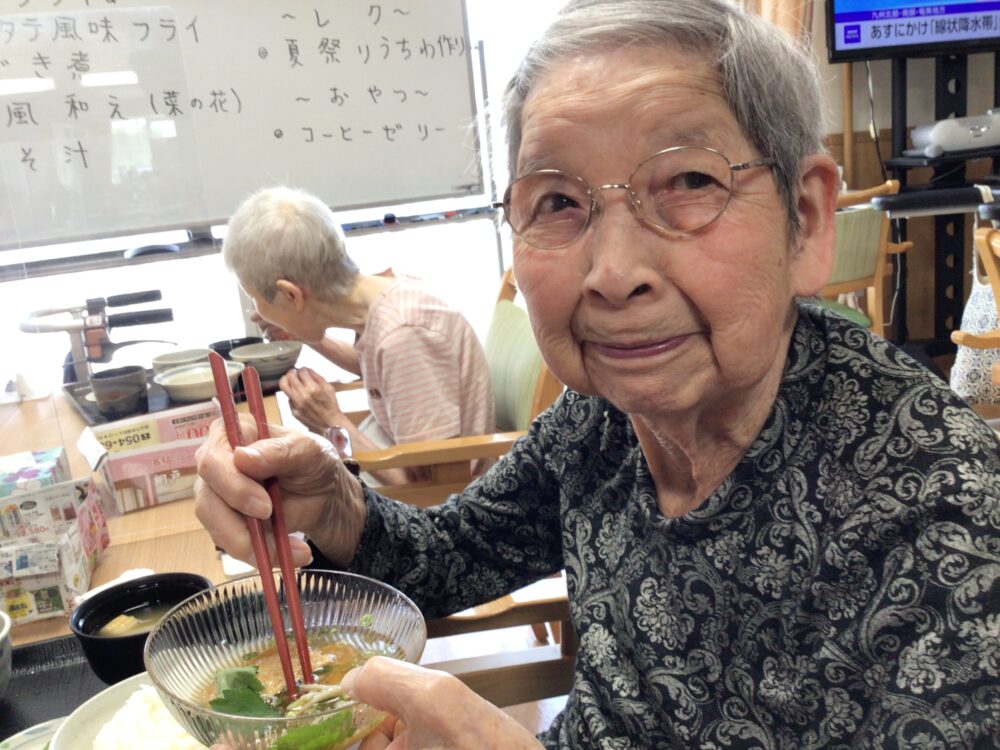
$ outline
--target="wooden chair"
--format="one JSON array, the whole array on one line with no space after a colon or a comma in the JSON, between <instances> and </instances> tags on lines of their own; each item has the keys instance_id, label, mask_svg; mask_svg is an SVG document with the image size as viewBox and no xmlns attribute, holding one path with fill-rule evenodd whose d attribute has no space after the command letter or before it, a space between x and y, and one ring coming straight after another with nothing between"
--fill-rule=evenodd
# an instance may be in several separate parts
<instances>
[{"instance_id":1,"label":"wooden chair","mask_svg":"<svg viewBox=\"0 0 1000 750\"><path fill-rule=\"evenodd\" d=\"M893 243L889 241L890 222L887 214L867 205L874 196L898 194L899 181L890 180L885 183L869 189L844 193L837 198L835 258L832 276L821 293L821 304L864 326L880 336L885 336L884 298L885 280L891 277L891 265L888 261L888 255L909 250L913 243ZM860 291L867 293L864 313L836 300L839 295Z\"/></svg>"},{"instance_id":2,"label":"wooden chair","mask_svg":"<svg viewBox=\"0 0 1000 750\"><path fill-rule=\"evenodd\" d=\"M1000 259L1000 230L988 226L978 228L975 233L976 253L985 271L992 289L999 317L1000 317ZM1000 348L1000 328L978 334L958 330L951 332L951 339L955 344L979 350ZM991 367L991 379L994 384L1000 385L1000 361Z\"/></svg>"},{"instance_id":3,"label":"wooden chair","mask_svg":"<svg viewBox=\"0 0 1000 750\"><path fill-rule=\"evenodd\" d=\"M492 434L402 444L376 451L357 452L355 456L364 471L377 471L381 469L425 467L431 471L428 480L397 485L384 485L377 488L381 494L418 506L436 505L452 493L463 490L472 479L473 466L477 461L496 458L507 453L535 417L555 400L564 388L546 368L534 339L526 312L514 303L517 290L512 270L504 274L484 347L493 383L497 432Z\"/></svg>"},{"instance_id":4,"label":"wooden chair","mask_svg":"<svg viewBox=\"0 0 1000 750\"><path fill-rule=\"evenodd\" d=\"M472 657L451 659L424 665L454 674L477 693L494 704L503 707L566 695L572 685L578 643L569 621L569 610L564 587L553 579L546 579L514 594L449 617L428 622L428 637L432 638L493 630L499 628L556 621L560 623L562 634L561 643Z\"/></svg>"}]
</instances>

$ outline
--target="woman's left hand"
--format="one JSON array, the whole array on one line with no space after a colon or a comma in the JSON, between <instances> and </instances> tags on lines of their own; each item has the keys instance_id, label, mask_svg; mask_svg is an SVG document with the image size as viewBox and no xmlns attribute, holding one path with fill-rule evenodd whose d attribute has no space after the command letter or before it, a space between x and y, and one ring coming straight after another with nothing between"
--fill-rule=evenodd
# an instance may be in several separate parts
<instances>
[{"instance_id":1,"label":"woman's left hand","mask_svg":"<svg viewBox=\"0 0 1000 750\"><path fill-rule=\"evenodd\" d=\"M360 750L427 750L446 748L457 750L538 750L542 746L529 731L498 708L477 695L454 676L386 657L375 657L345 676L342 685L355 698L390 714L389 718L361 743Z\"/></svg>"},{"instance_id":2,"label":"woman's left hand","mask_svg":"<svg viewBox=\"0 0 1000 750\"><path fill-rule=\"evenodd\" d=\"M322 435L328 426L342 425L346 418L341 411L334 386L308 367L290 370L279 380L279 387L288 396L293 416L313 432Z\"/></svg>"}]
</instances>

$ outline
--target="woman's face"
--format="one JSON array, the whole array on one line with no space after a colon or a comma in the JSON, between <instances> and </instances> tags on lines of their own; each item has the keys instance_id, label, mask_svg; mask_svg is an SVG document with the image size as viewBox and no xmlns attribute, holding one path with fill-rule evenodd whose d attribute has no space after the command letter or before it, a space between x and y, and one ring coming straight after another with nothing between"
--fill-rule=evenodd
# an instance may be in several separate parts
<instances>
[{"instance_id":1,"label":"woman's face","mask_svg":"<svg viewBox=\"0 0 1000 750\"><path fill-rule=\"evenodd\" d=\"M245 293L251 300L258 315L266 322L280 328L293 337L307 343L317 343L324 338L326 329L322 318L306 307L307 303L298 287L280 279L277 285L279 289L270 302L265 296L247 286L243 287Z\"/></svg>"},{"instance_id":2,"label":"woman's face","mask_svg":"<svg viewBox=\"0 0 1000 750\"><path fill-rule=\"evenodd\" d=\"M514 268L544 357L557 378L576 391L602 395L624 411L635 414L675 413L754 398L765 383L779 380L794 316L793 296L816 294L830 268L815 268L831 252L832 234L816 243L789 238L787 216L769 168L763 167L735 173L733 196L722 216L689 238L675 239L637 219L625 190L603 190L597 193L601 208L581 238L557 250L538 249L514 235ZM698 57L639 47L569 59L548 73L531 92L523 111L517 176L539 169L558 169L577 175L592 186L625 182L637 164L658 151L675 146L703 146L718 150L734 164L766 156L756 152L740 131L713 70ZM825 207L814 207L816 216L833 209L830 196ZM814 223L807 205L804 218L810 228Z\"/></svg>"}]
</instances>

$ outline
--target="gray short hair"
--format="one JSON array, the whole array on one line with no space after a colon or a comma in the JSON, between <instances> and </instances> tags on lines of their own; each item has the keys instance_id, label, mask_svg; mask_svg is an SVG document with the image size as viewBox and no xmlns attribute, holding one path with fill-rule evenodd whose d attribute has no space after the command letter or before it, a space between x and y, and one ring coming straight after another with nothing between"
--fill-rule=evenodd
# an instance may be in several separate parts
<instances>
[{"instance_id":1,"label":"gray short hair","mask_svg":"<svg viewBox=\"0 0 1000 750\"><path fill-rule=\"evenodd\" d=\"M277 280L284 279L294 282L325 300L331 301L351 290L359 272L355 262L347 255L343 232L331 209L317 197L304 191L286 187L275 187L259 191L243 202L230 219L222 251L224 262L235 274L243 286L261 295L269 302L275 298Z\"/></svg>"},{"instance_id":2,"label":"gray short hair","mask_svg":"<svg viewBox=\"0 0 1000 750\"><path fill-rule=\"evenodd\" d=\"M573 0L567 4L541 38L532 46L504 92L504 117L507 128L509 169L513 180L516 175L516 161L521 142L521 119L525 102L534 85L564 58L625 45L650 45L700 55L716 69L727 100L746 137L762 155L776 158L775 178L794 232L798 229L796 202L800 161L810 154L825 153L821 95L818 74L810 53L777 27L725 0Z\"/></svg>"}]
</instances>

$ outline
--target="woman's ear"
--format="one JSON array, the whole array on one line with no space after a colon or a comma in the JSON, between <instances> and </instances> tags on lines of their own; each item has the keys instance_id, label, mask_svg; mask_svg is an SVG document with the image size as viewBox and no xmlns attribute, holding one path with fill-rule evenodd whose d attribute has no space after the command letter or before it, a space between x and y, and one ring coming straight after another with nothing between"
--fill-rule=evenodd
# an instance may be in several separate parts
<instances>
[{"instance_id":1,"label":"woman's ear","mask_svg":"<svg viewBox=\"0 0 1000 750\"><path fill-rule=\"evenodd\" d=\"M305 289L296 283L283 279L278 279L275 284L278 296L282 298L287 304L291 305L296 312L301 312L304 308L306 303L307 293Z\"/></svg>"},{"instance_id":2,"label":"woman's ear","mask_svg":"<svg viewBox=\"0 0 1000 750\"><path fill-rule=\"evenodd\" d=\"M793 291L797 296L806 297L818 294L826 283L833 268L835 202L840 184L840 176L835 161L827 155L813 155L803 160L796 208L800 227L798 234L792 239L793 251L791 266Z\"/></svg>"}]
</instances>

